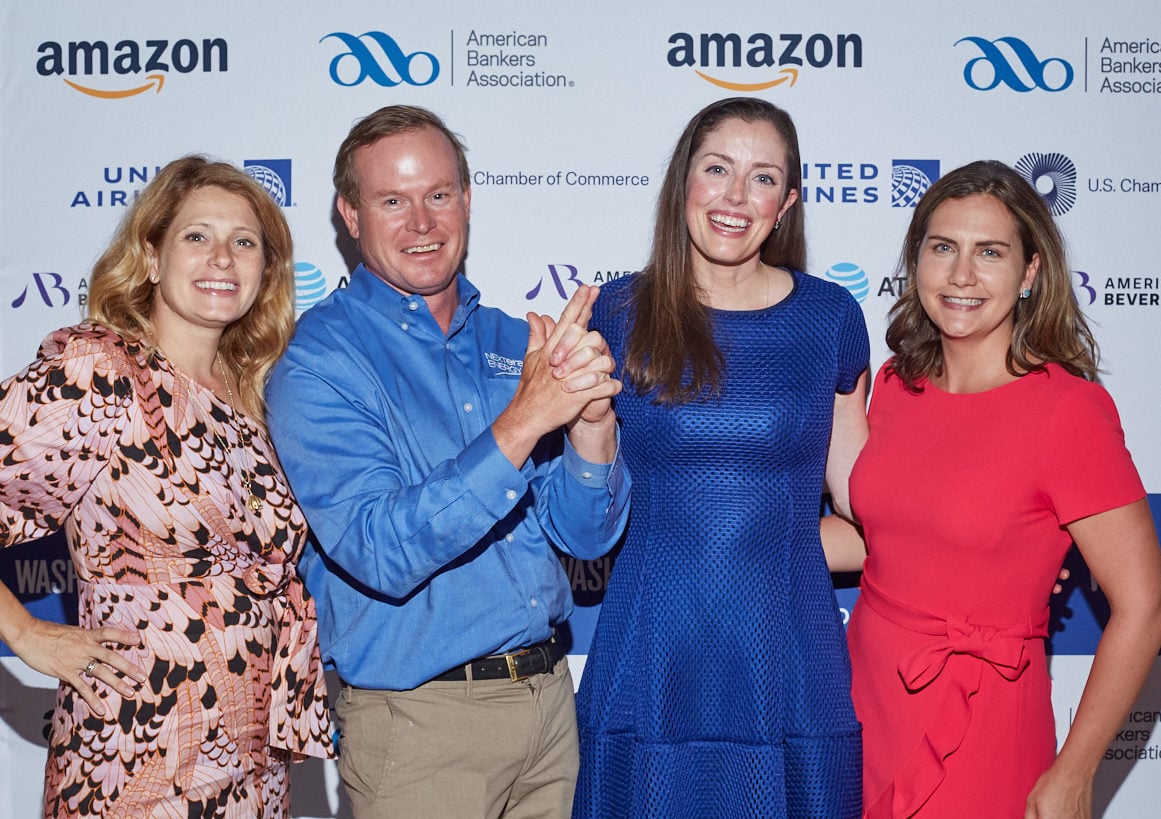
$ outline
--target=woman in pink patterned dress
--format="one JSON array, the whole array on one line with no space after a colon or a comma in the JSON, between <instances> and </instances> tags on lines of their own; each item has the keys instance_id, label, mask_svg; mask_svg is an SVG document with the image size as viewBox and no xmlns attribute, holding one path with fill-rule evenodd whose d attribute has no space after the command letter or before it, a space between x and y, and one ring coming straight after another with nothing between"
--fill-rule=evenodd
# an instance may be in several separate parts
<instances>
[{"instance_id":1,"label":"woman in pink patterned dress","mask_svg":"<svg viewBox=\"0 0 1161 819\"><path fill-rule=\"evenodd\" d=\"M165 167L141 194L91 275L88 322L50 334L31 366L0 384L0 545L12 545L64 528L79 581L79 627L38 621L0 584L0 637L31 667L60 679L50 739L45 788L45 816L283 817L289 813L289 763L298 756L332 756L328 707L316 641L314 607L294 569L307 529L273 452L263 421L263 386L267 372L285 348L293 329L293 244L282 212L261 187L231 165L188 156Z\"/></svg>"}]
</instances>

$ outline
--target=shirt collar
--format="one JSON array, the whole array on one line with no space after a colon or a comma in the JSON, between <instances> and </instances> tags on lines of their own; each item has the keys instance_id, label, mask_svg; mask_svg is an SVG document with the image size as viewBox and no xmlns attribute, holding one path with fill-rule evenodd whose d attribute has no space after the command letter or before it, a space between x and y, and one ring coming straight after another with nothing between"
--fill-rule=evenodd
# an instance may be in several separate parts
<instances>
[{"instance_id":1,"label":"shirt collar","mask_svg":"<svg viewBox=\"0 0 1161 819\"><path fill-rule=\"evenodd\" d=\"M395 323L415 323L419 321L435 324L423 296L402 293L389 285L367 268L363 263L359 263L352 275L348 288L354 296ZM458 305L447 334L449 338L460 329L478 305L480 297L478 290L461 271L456 278Z\"/></svg>"}]
</instances>

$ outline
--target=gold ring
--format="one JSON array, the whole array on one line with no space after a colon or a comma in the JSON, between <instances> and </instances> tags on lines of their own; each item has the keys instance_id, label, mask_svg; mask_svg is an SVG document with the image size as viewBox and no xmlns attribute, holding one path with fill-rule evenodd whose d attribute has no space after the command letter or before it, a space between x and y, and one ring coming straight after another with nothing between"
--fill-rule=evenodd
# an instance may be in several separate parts
<instances>
[{"instance_id":1,"label":"gold ring","mask_svg":"<svg viewBox=\"0 0 1161 819\"><path fill-rule=\"evenodd\" d=\"M85 668L82 673L86 677L91 677L96 666L98 662L94 659L91 659Z\"/></svg>"}]
</instances>

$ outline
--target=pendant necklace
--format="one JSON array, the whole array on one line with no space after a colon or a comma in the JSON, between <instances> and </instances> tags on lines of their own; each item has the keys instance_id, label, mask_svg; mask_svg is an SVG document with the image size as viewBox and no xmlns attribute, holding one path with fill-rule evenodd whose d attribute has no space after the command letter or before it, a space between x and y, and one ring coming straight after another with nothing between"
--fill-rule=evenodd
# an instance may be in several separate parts
<instances>
[{"instance_id":1,"label":"pendant necklace","mask_svg":"<svg viewBox=\"0 0 1161 819\"><path fill-rule=\"evenodd\" d=\"M247 495L246 506L252 512L257 513L264 507L264 500L255 494L252 487L254 475L252 471L243 468L235 457L235 448L229 444L223 435L215 429L214 435L220 447L225 451L228 457L240 474L242 486ZM240 417L235 407L229 377L219 351L216 355L216 359L227 393L228 405L238 423L236 427L242 446L249 449L251 443L249 434L242 427Z\"/></svg>"}]
</instances>

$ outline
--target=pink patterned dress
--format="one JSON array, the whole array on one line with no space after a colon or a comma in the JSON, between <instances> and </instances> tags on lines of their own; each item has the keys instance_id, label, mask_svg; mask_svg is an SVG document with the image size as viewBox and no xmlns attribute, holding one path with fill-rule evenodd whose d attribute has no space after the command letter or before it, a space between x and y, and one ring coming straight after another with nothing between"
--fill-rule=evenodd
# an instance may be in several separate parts
<instances>
[{"instance_id":1,"label":"pink patterned dress","mask_svg":"<svg viewBox=\"0 0 1161 819\"><path fill-rule=\"evenodd\" d=\"M220 817L281 817L289 814L289 762L300 756L333 757L329 714L317 644L314 606L294 570L307 530L264 429L173 368L161 355L149 359L140 346L100 326L86 324L52 333L30 367L0 384L0 545L8 546L64 529L79 579L79 624L86 627L109 626L140 631L142 647L118 649L149 673L137 696L127 699L98 681L97 688L113 718L97 718L70 686L60 685L52 722L45 788L45 816ZM253 472L252 491L264 500L258 512L247 508L241 469Z\"/></svg>"}]
</instances>

